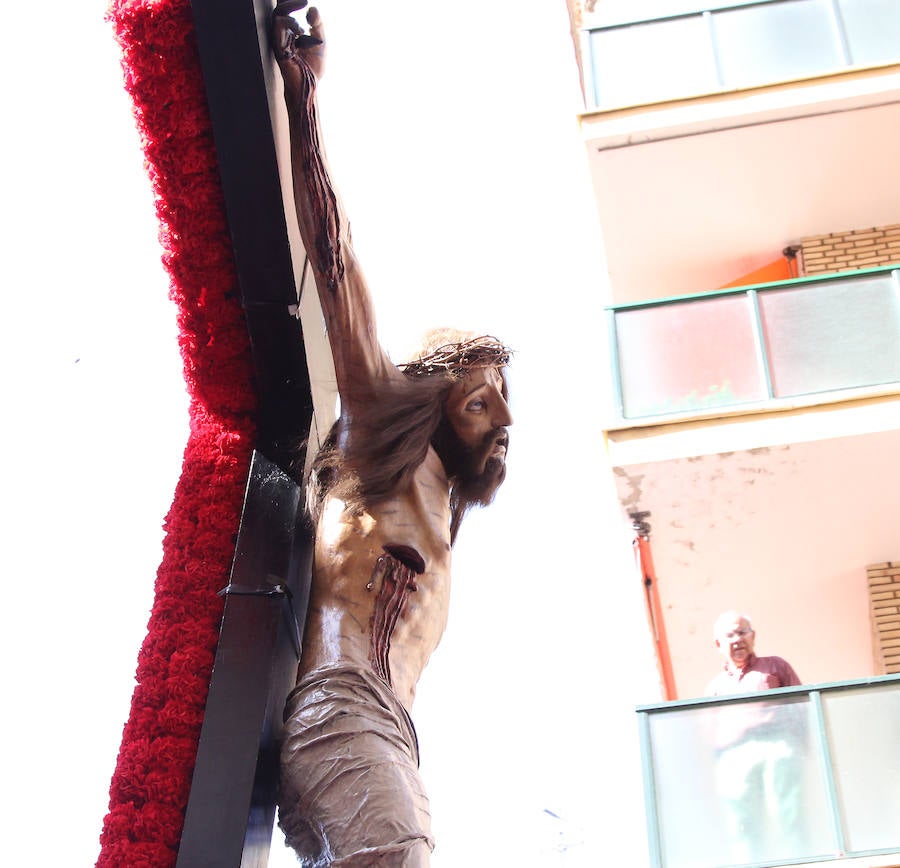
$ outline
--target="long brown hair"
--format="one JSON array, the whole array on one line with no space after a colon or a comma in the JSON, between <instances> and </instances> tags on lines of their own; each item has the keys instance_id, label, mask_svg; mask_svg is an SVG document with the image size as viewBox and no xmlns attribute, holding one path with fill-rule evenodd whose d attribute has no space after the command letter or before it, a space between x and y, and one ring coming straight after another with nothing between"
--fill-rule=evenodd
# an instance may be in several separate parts
<instances>
[{"instance_id":1,"label":"long brown hair","mask_svg":"<svg viewBox=\"0 0 900 868\"><path fill-rule=\"evenodd\" d=\"M410 482L414 472L424 460L444 419L444 405L452 385L471 369L488 366L503 369L512 354L498 339L488 336L473 337L469 334L442 329L427 334L424 347L413 361L399 366L405 376L378 383L373 400L349 419L344 413L333 426L313 463L307 488L307 506L315 519L326 495L330 493L340 498L349 508L359 510L388 497ZM463 515L479 499L467 497L458 491L451 475L451 542L455 539Z\"/></svg>"}]
</instances>

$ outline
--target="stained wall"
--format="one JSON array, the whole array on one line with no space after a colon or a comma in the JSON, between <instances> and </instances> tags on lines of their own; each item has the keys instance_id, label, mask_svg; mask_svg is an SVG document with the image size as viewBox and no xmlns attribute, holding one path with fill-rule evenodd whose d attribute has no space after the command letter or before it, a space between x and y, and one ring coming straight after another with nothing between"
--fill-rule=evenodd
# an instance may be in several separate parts
<instances>
[{"instance_id":1,"label":"stained wall","mask_svg":"<svg viewBox=\"0 0 900 868\"><path fill-rule=\"evenodd\" d=\"M900 560L900 486L896 483L895 460L900 451L900 432L890 431L858 436L789 444L618 467L615 471L618 493L624 509L650 510L651 541L673 660L679 699L700 695L720 664L711 640L711 627L718 613L731 607L746 611L755 621L758 653L785 656L807 684L864 677L876 674L866 570L868 564Z\"/></svg>"}]
</instances>

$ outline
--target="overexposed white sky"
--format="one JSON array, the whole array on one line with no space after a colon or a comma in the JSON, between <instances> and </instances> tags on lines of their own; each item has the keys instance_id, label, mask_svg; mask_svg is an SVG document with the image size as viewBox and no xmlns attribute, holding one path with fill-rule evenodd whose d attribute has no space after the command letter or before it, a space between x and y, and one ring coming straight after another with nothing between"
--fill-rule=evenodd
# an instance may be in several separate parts
<instances>
[{"instance_id":1,"label":"overexposed white sky","mask_svg":"<svg viewBox=\"0 0 900 868\"><path fill-rule=\"evenodd\" d=\"M511 375L513 410L509 479L493 507L466 520L455 554L454 593L448 632L423 678L414 712L438 841L434 867L642 864L643 826L633 704L655 699L653 672L621 650L643 625L638 583L630 584L630 543L602 471L596 399L606 387L590 353L603 353L602 272L582 145L577 135L577 79L564 0L458 8L402 0L385 7L362 0L324 0L321 7L333 48L321 102L332 167L353 225L355 245L375 295L383 340L396 355L430 325L449 324L497 333L518 351ZM2 158L7 274L2 349L7 480L3 548L6 589L1 633L11 737L3 743L12 864L33 864L36 843L46 864L93 865L161 551L161 523L172 499L187 433L186 400L151 194L103 0L81 0L38 22L18 5L8 7L2 56L4 101L11 109Z\"/></svg>"},{"instance_id":2,"label":"overexposed white sky","mask_svg":"<svg viewBox=\"0 0 900 868\"><path fill-rule=\"evenodd\" d=\"M171 502L187 434L186 398L175 339L175 310L167 300L151 193L119 68L118 54L101 0L83 0L47 15L16 6L5 9L2 60L3 103L6 111L2 170L5 284L1 345L4 404L5 509L2 547L6 595L0 615L8 717L2 752L10 864L91 865L99 852L98 838L123 725L128 713L138 650L145 631L160 554L161 520Z\"/></svg>"}]
</instances>

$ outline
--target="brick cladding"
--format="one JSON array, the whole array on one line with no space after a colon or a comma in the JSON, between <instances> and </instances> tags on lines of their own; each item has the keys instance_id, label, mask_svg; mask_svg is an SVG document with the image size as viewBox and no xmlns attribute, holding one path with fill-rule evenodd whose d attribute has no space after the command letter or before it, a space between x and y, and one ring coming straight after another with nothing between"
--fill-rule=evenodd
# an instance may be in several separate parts
<instances>
[{"instance_id":1,"label":"brick cladding","mask_svg":"<svg viewBox=\"0 0 900 868\"><path fill-rule=\"evenodd\" d=\"M894 224L802 238L800 243L803 275L838 272L877 267L900 263L900 224Z\"/></svg>"},{"instance_id":2,"label":"brick cladding","mask_svg":"<svg viewBox=\"0 0 900 868\"><path fill-rule=\"evenodd\" d=\"M900 560L869 565L867 569L871 616L876 662L876 672L883 674L900 673Z\"/></svg>"}]
</instances>

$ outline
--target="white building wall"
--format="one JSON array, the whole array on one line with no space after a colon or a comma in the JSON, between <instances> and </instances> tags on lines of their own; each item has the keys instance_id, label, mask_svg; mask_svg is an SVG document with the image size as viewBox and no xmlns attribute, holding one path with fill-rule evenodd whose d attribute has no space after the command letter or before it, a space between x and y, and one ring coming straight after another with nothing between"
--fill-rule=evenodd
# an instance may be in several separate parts
<instances>
[{"instance_id":1,"label":"white building wall","mask_svg":"<svg viewBox=\"0 0 900 868\"><path fill-rule=\"evenodd\" d=\"M888 431L857 436L787 444L619 467L616 480L623 502L651 511L652 543L680 698L702 695L706 684L721 664L710 637L713 621L722 610L736 607L752 616L757 633L757 653L783 656L792 663L805 684L868 677L875 673L866 571L866 565L900 557L900 490L893 480L893 457L900 448L900 431Z\"/></svg>"}]
</instances>

